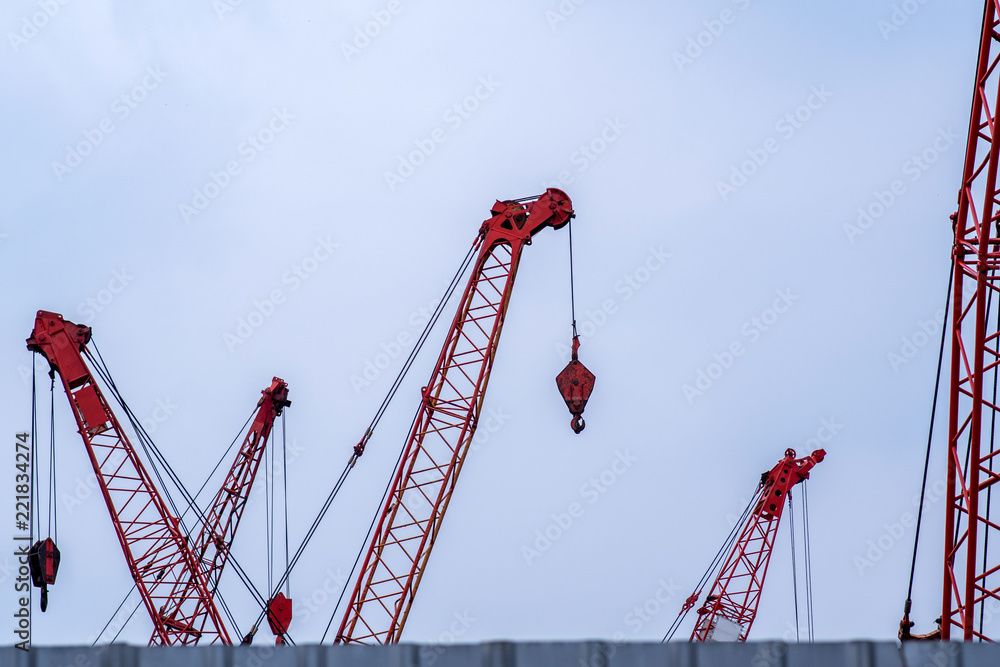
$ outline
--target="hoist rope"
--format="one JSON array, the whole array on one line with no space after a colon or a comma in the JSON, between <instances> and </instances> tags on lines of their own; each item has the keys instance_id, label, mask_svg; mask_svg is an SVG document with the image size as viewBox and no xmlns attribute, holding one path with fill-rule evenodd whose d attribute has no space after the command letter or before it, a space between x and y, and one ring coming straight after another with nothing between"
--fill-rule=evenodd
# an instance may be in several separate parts
<instances>
[{"instance_id":1,"label":"hoist rope","mask_svg":"<svg viewBox=\"0 0 1000 667\"><path fill-rule=\"evenodd\" d=\"M56 486L55 471L56 463L55 440L54 411L55 396L54 389L54 375L52 376L50 390L50 440L49 463L48 516L48 535L58 542L57 521L57 507L58 497L56 493Z\"/></svg>"},{"instance_id":2,"label":"hoist rope","mask_svg":"<svg viewBox=\"0 0 1000 667\"><path fill-rule=\"evenodd\" d=\"M29 521L29 539L34 545L36 535L41 536L41 517L38 511L40 504L40 494L37 478L37 458L38 454L37 439L37 409L36 386L36 370L34 362L34 354L32 354L32 390L31 439L30 450L31 454L30 469L30 485L29 493L31 503Z\"/></svg>"},{"instance_id":3,"label":"hoist rope","mask_svg":"<svg viewBox=\"0 0 1000 667\"><path fill-rule=\"evenodd\" d=\"M908 616L912 602L912 593L915 569L926 490L935 418L939 392L944 351L949 318L948 314L951 301L954 272L954 256L950 266L945 308L945 314L943 319L932 404L931 414L928 432L919 504L915 530L914 542L906 601L904 605L904 615Z\"/></svg>"},{"instance_id":4,"label":"hoist rope","mask_svg":"<svg viewBox=\"0 0 1000 667\"><path fill-rule=\"evenodd\" d=\"M694 590L694 595L699 595L704 586L712 576L716 569L722 564L722 560L731 550L734 543L745 525L747 519L760 499L764 486L760 484L738 520L734 525L710 564L699 580ZM675 619L660 643L668 642L674 635L693 606L682 610Z\"/></svg>"},{"instance_id":5,"label":"hoist rope","mask_svg":"<svg viewBox=\"0 0 1000 667\"><path fill-rule=\"evenodd\" d=\"M792 573L794 607L796 638L796 642L800 641L799 620L799 610L797 588L797 576L794 523L793 498L793 493L789 489L788 498L789 524L790 528L791 553Z\"/></svg>"},{"instance_id":6,"label":"hoist rope","mask_svg":"<svg viewBox=\"0 0 1000 667\"><path fill-rule=\"evenodd\" d=\"M270 481L273 476L273 457L268 455L272 453L266 446L263 453L264 461L265 493L265 540L267 583L267 591L273 590L272 586L273 580L273 499Z\"/></svg>"},{"instance_id":7,"label":"hoist rope","mask_svg":"<svg viewBox=\"0 0 1000 667\"><path fill-rule=\"evenodd\" d=\"M285 411L283 411L281 416L282 432L282 460L283 482L284 535L285 557L285 569L288 570L289 560L289 533L288 510L287 460L287 445L286 432ZM290 577L286 577L285 588L286 588L285 595L290 598Z\"/></svg>"},{"instance_id":8,"label":"hoist rope","mask_svg":"<svg viewBox=\"0 0 1000 667\"><path fill-rule=\"evenodd\" d=\"M808 641L813 642L815 638L813 595L811 557L810 518L807 485L808 479L804 479L801 484L803 509L803 529L805 572L806 604Z\"/></svg>"},{"instance_id":9,"label":"hoist rope","mask_svg":"<svg viewBox=\"0 0 1000 667\"><path fill-rule=\"evenodd\" d=\"M572 232L572 220L568 221L569 255L570 280L571 298L571 307L572 327L573 337L577 338L577 326L575 314L575 287Z\"/></svg>"},{"instance_id":10,"label":"hoist rope","mask_svg":"<svg viewBox=\"0 0 1000 667\"><path fill-rule=\"evenodd\" d=\"M982 588L988 589L986 581L989 575L988 568L988 553L990 530L990 519L992 484L987 487L985 522L986 527L983 532L983 543ZM995 452L996 426L996 419L997 413L996 409L991 409L990 432L990 453ZM984 618L986 614L985 603L988 596L983 596L980 601L979 626L979 633L983 633ZM998 384L997 369L993 367L992 407L997 405ZM990 290L985 321L989 321L989 316L992 311L993 290ZM993 473L993 456L988 456L988 472ZM997 312L997 330L1000 331L1000 308Z\"/></svg>"}]
</instances>

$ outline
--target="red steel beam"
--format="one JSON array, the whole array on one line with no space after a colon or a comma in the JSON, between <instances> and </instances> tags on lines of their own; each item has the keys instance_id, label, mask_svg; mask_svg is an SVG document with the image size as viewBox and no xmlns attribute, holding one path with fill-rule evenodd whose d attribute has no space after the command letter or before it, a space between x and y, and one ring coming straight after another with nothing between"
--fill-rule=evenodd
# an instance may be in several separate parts
<instances>
[{"instance_id":1,"label":"red steel beam","mask_svg":"<svg viewBox=\"0 0 1000 667\"><path fill-rule=\"evenodd\" d=\"M993 447L993 422L998 410L988 385L996 380L996 365L1000 361L995 316L1000 260L1000 232L997 228L997 169L996 112L1000 104L1000 75L997 71L998 0L986 0L964 167L955 220L954 265L952 304L950 397L941 639L956 637L966 640L992 640L1000 636L1000 627L995 621L981 630L983 604L988 604L985 618L995 617L1000 608L1000 578L986 579L1000 564L1000 555L986 553L987 542L1000 540L1000 527L989 519L989 489L998 478L991 460L999 451Z\"/></svg>"}]
</instances>

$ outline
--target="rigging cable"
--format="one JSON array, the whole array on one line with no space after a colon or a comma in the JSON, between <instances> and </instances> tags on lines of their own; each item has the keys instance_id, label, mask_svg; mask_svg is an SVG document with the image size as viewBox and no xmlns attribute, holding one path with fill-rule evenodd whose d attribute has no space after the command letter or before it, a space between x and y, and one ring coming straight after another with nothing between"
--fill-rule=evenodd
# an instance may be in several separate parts
<instances>
[{"instance_id":1,"label":"rigging cable","mask_svg":"<svg viewBox=\"0 0 1000 667\"><path fill-rule=\"evenodd\" d=\"M50 441L49 464L48 515L48 535L58 542L57 521L57 502L55 472L56 455L55 446L54 405L55 401L54 396L54 373L51 378L50 395Z\"/></svg>"},{"instance_id":2,"label":"rigging cable","mask_svg":"<svg viewBox=\"0 0 1000 667\"><path fill-rule=\"evenodd\" d=\"M358 444L354 448L346 464L289 562L284 572L271 590L272 597L287 582L291 572L297 564L306 547L311 540L334 500L339 493L348 475L362 454L366 445L428 337L468 267L474 257L474 253L481 243L481 237L477 237L451 280L447 289L433 312L387 394ZM263 608L254 625L259 626L266 616L267 610ZM361 549L363 551L377 518L376 513ZM338 599L338 607L343 597L350 579L349 575ZM383 496L383 502L391 484L391 477ZM351 572L352 576L360 556L360 552ZM396 465L402 457L402 450Z\"/></svg>"},{"instance_id":3,"label":"rigging cable","mask_svg":"<svg viewBox=\"0 0 1000 667\"><path fill-rule=\"evenodd\" d=\"M232 448L239 439L241 435L256 413L256 407L250 415L227 449L206 478L205 481L196 493L195 498L199 497L223 461L228 455ZM133 581L132 586L119 606L108 621L104 628L98 635L92 645L96 645L97 642L109 626L132 592L136 590L137 586ZM184 510L186 515L188 510Z\"/></svg>"},{"instance_id":4,"label":"rigging cable","mask_svg":"<svg viewBox=\"0 0 1000 667\"><path fill-rule=\"evenodd\" d=\"M41 519L38 509L40 502L40 495L37 478L37 458L38 454L37 441L37 408L36 385L36 370L34 362L34 356L32 353L32 390L31 439L30 450L31 454L30 469L30 487L29 492L31 504L29 510L29 541L34 544L36 535L41 536Z\"/></svg>"},{"instance_id":5,"label":"rigging cable","mask_svg":"<svg viewBox=\"0 0 1000 667\"><path fill-rule=\"evenodd\" d=\"M687 599L691 604L686 604L671 625L662 639L661 643L668 642L674 635L686 617L703 588L722 561L723 557L731 551L733 543L735 542L744 526L747 519L760 499L764 486L760 484L744 510L740 518L734 525L710 564L695 587L695 593Z\"/></svg>"},{"instance_id":6,"label":"rigging cable","mask_svg":"<svg viewBox=\"0 0 1000 667\"><path fill-rule=\"evenodd\" d=\"M805 574L806 602L808 642L813 642L815 638L814 627L812 575L811 560L810 515L808 501L807 483L809 479L805 479L801 482L803 509L803 527Z\"/></svg>"},{"instance_id":7,"label":"rigging cable","mask_svg":"<svg viewBox=\"0 0 1000 667\"><path fill-rule=\"evenodd\" d=\"M992 483L987 486L985 525L983 533L983 545L982 588L987 589L986 582L989 575L988 566L988 552L990 529L990 518ZM995 444L997 411L994 407L991 411L990 430L990 454L996 453ZM997 406L998 379L996 366L992 368L993 376L992 401L991 406ZM986 614L985 603L988 596L984 596L980 599L979 634L983 633L984 618ZM988 321L992 306L993 290L990 290L985 321ZM994 458L991 454L988 458L988 470L992 475ZM997 331L1000 331L1000 308L997 312ZM997 233L1000 234L1000 226Z\"/></svg>"},{"instance_id":8,"label":"rigging cable","mask_svg":"<svg viewBox=\"0 0 1000 667\"><path fill-rule=\"evenodd\" d=\"M796 559L794 526L793 495L791 488L788 494L789 521L791 548L794 607L796 631L796 642L800 641L799 630L799 611L797 589Z\"/></svg>"},{"instance_id":9,"label":"rigging cable","mask_svg":"<svg viewBox=\"0 0 1000 667\"><path fill-rule=\"evenodd\" d=\"M107 369L96 343L91 339L97 358L93 356L88 348L83 349L86 354L121 406L133 427L156 475L163 482L156 464L157 460L163 466L166 473L188 504L184 514L190 509L194 510L197 519L203 527L207 522L207 518L195 502L193 498L152 440L116 386ZM230 553L228 558L241 581L266 615L267 602L234 556ZM175 511L175 515L182 517L164 485L163 493ZM179 517L180 526L186 535L190 533ZM294 646L294 641L286 634L286 639ZM234 622L237 634L241 634Z\"/></svg>"},{"instance_id":10,"label":"rigging cable","mask_svg":"<svg viewBox=\"0 0 1000 667\"><path fill-rule=\"evenodd\" d=\"M575 314L575 287L572 230L572 218L568 223L569 251L570 282L571 294L571 307L572 327L573 337L575 340L578 336L577 329L577 324Z\"/></svg>"},{"instance_id":11,"label":"rigging cable","mask_svg":"<svg viewBox=\"0 0 1000 667\"><path fill-rule=\"evenodd\" d=\"M916 526L907 595L904 605L904 617L902 623L907 623L912 604L912 593L916 561L927 482L934 424L938 399L944 350L949 318L948 311L951 300L955 264L953 255L950 268L945 308L945 315L943 319L931 413L927 442Z\"/></svg>"},{"instance_id":12,"label":"rigging cable","mask_svg":"<svg viewBox=\"0 0 1000 667\"><path fill-rule=\"evenodd\" d=\"M266 446L266 441L263 456L264 456L265 496L265 534L266 556L267 580L267 590L272 591L273 569L273 498L271 486L271 480L273 477L273 456L269 459L268 455L272 453Z\"/></svg>"},{"instance_id":13,"label":"rigging cable","mask_svg":"<svg viewBox=\"0 0 1000 667\"><path fill-rule=\"evenodd\" d=\"M282 411L281 419L282 427L282 460L283 482L284 535L285 557L285 569L288 570L289 560L289 536L288 513L288 496L287 473L287 455L286 424L285 419L286 411ZM290 577L286 577L285 586L285 593L286 597L290 598Z\"/></svg>"}]
</instances>

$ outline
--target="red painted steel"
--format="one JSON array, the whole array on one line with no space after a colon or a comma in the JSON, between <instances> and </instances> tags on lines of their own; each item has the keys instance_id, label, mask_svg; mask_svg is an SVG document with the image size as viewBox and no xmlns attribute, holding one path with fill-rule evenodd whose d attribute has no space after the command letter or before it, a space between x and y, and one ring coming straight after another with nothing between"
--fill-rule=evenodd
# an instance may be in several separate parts
<instances>
[{"instance_id":1,"label":"red painted steel","mask_svg":"<svg viewBox=\"0 0 1000 667\"><path fill-rule=\"evenodd\" d=\"M549 189L534 201L496 202L478 234L479 253L463 296L428 385L424 387L416 421L406 444L336 639L337 643L395 643L399 639L476 428L523 247L544 227L561 228L574 216L568 196L561 190Z\"/></svg>"},{"instance_id":2,"label":"red painted steel","mask_svg":"<svg viewBox=\"0 0 1000 667\"><path fill-rule=\"evenodd\" d=\"M202 567L209 594L214 596L223 569L228 561L231 547L276 418L289 405L287 384L276 376L269 387L263 391L254 420L237 453L236 458L220 489L205 515L205 522L192 544L192 551ZM174 588L160 614L169 619L183 615L183 609L190 599L198 595L198 588L193 580ZM149 644L160 644L155 632Z\"/></svg>"},{"instance_id":3,"label":"red painted steel","mask_svg":"<svg viewBox=\"0 0 1000 667\"><path fill-rule=\"evenodd\" d=\"M698 618L690 641L707 641L719 617L741 626L738 641L746 641L755 617L775 537L789 491L796 484L809 477L809 471L826 457L823 449L816 450L809 456L797 460L795 450L787 449L784 457L774 468L763 474L759 488L760 499L747 519L731 551L706 597L704 605L697 610ZM700 590L685 601L685 611L695 604Z\"/></svg>"},{"instance_id":4,"label":"red painted steel","mask_svg":"<svg viewBox=\"0 0 1000 667\"><path fill-rule=\"evenodd\" d=\"M199 641L231 643L212 598L199 563L189 548L175 518L171 515L81 355L92 334L89 327L73 324L54 312L38 311L32 336L27 340L29 350L42 354L59 374L68 398L131 573L154 625L154 632L159 644L192 644ZM171 591L191 583L195 592L175 614L168 618L161 613L161 607L170 601Z\"/></svg>"},{"instance_id":5,"label":"red painted steel","mask_svg":"<svg viewBox=\"0 0 1000 667\"><path fill-rule=\"evenodd\" d=\"M595 382L595 376L578 360L579 340L578 336L574 336L572 343L572 359L556 378L557 386L572 415L571 426L575 433L580 433L585 427L585 422L581 416L593 390Z\"/></svg>"},{"instance_id":6,"label":"red painted steel","mask_svg":"<svg viewBox=\"0 0 1000 667\"><path fill-rule=\"evenodd\" d=\"M992 464L1000 449L993 446L992 423L999 409L988 385L995 380L999 361L997 321L989 322L991 309L1000 308L996 293L1000 287L997 270L1000 265L1000 234L998 223L996 112L1000 105L1000 75L997 71L998 0L986 1L965 160L955 225L952 315L950 397L944 567L941 639L951 639L953 630L963 640L1000 638L1000 626L994 621L980 632L979 623L984 616L995 619L1000 608L1000 559L996 548L1000 539L999 517L989 518L990 489L1000 478ZM993 541L993 555L986 554L986 544Z\"/></svg>"}]
</instances>

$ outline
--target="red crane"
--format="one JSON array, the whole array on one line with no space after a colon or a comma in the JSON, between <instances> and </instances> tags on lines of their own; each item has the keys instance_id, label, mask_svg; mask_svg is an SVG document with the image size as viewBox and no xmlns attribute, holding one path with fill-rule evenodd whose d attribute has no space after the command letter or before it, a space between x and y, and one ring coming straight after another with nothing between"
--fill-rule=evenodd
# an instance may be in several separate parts
<instances>
[{"instance_id":1,"label":"red crane","mask_svg":"<svg viewBox=\"0 0 1000 667\"><path fill-rule=\"evenodd\" d=\"M208 515L208 519L192 548L126 435L84 359L91 336L91 328L69 322L58 314L39 310L32 335L27 341L28 349L43 355L62 381L129 568L154 627L150 644L232 643L213 600L220 572L229 557L229 549L275 416L287 405L287 385L277 377L263 394L257 416Z\"/></svg>"},{"instance_id":2,"label":"red crane","mask_svg":"<svg viewBox=\"0 0 1000 667\"><path fill-rule=\"evenodd\" d=\"M395 643L399 639L476 428L522 251L544 227L562 228L574 215L569 197L558 189L548 189L542 196L514 201L497 201L478 233L478 256L429 383L423 389L417 416L402 454L336 638L337 643ZM568 388L563 392L574 415L574 428L582 428L579 416L593 383L593 376L573 368L577 383L562 381Z\"/></svg>"},{"instance_id":3,"label":"red crane","mask_svg":"<svg viewBox=\"0 0 1000 667\"><path fill-rule=\"evenodd\" d=\"M797 484L808 478L811 469L825 458L825 450L815 450L810 456L797 459L794 449L787 449L784 458L770 470L762 474L759 486L741 523L736 526L732 534L738 535L709 592L702 607L697 610L698 617L690 641L746 641L755 618L775 538L790 490ZM696 603L701 593L700 588L685 601L678 619L682 618ZM671 629L671 635L679 623L679 619Z\"/></svg>"},{"instance_id":4,"label":"red crane","mask_svg":"<svg viewBox=\"0 0 1000 667\"><path fill-rule=\"evenodd\" d=\"M954 222L951 339L951 359L943 594L940 636L946 640L952 638L991 640L1000 638L996 622L984 631L983 620L1000 612L1000 556L986 552L988 543L1000 539L1000 524L990 516L991 489L1000 479L994 460L1000 453L994 438L994 422L1000 409L997 400L997 372L1000 356L998 325L993 306L1000 283L1000 239L997 180L1000 151L997 136L997 111L1000 107L1000 74L998 70L998 0L986 0L962 180Z\"/></svg>"},{"instance_id":5,"label":"red crane","mask_svg":"<svg viewBox=\"0 0 1000 667\"><path fill-rule=\"evenodd\" d=\"M232 544L276 418L289 405L287 384L276 376L269 387L263 391L254 420L238 451L234 462L215 498L205 514L205 521L190 548L201 564L209 593L214 596L223 569L228 561ZM172 591L161 613L167 618L174 618L183 613L182 607L199 592L193 580ZM288 618L281 626L286 631L290 615L290 606L282 604L289 611ZM155 630L149 644L160 644ZM277 599L281 600L285 597L279 592ZM277 633L280 639L285 632Z\"/></svg>"}]
</instances>

